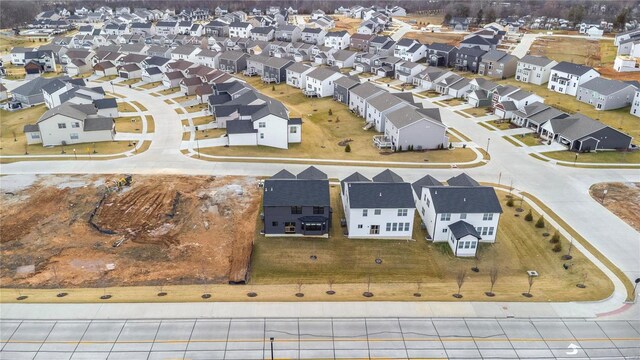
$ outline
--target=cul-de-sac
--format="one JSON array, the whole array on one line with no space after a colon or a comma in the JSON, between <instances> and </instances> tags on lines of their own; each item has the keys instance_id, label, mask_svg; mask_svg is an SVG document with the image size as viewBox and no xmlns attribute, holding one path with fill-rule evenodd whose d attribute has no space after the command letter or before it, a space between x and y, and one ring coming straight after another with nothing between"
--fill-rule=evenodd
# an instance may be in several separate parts
<instances>
[{"instance_id":1,"label":"cul-de-sac","mask_svg":"<svg viewBox=\"0 0 640 360\"><path fill-rule=\"evenodd\" d=\"M631 359L640 357L640 308L637 304L640 273L640 0L319 1L89 0L0 1L0 359Z\"/></svg>"}]
</instances>

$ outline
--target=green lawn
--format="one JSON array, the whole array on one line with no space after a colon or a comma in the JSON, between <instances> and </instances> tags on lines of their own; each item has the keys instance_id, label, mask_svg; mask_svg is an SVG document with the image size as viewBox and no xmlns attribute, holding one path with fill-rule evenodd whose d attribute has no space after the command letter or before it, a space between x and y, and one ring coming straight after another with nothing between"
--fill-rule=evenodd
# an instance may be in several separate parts
<instances>
[{"instance_id":1,"label":"green lawn","mask_svg":"<svg viewBox=\"0 0 640 360\"><path fill-rule=\"evenodd\" d=\"M640 164L640 151L625 152L611 151L602 151L604 152L588 153L579 153L577 159L576 163L610 163L633 164ZM554 151L541 153L550 158L557 160L565 161L573 163L576 159L576 153L568 151Z\"/></svg>"},{"instance_id":2,"label":"green lawn","mask_svg":"<svg viewBox=\"0 0 640 360\"><path fill-rule=\"evenodd\" d=\"M290 144L288 150L268 147L219 147L200 149L204 153L212 155L233 156L252 156L331 159L344 160L368 160L406 162L447 162L457 163L471 161L477 156L471 149L439 150L419 152L384 153L387 155L381 155L381 151L373 145L373 136L379 134L373 130L363 131L364 120L353 114L348 107L329 98L306 98L299 89L293 88L285 84L263 84L259 78L251 78L245 77L244 79L266 95L282 102L289 109L291 117L302 117L303 121L302 132L302 144ZM351 152L347 153L344 146L340 146L339 142L350 139ZM328 115L330 109L333 115ZM275 91L271 90L274 85Z\"/></svg>"},{"instance_id":3,"label":"green lawn","mask_svg":"<svg viewBox=\"0 0 640 360\"><path fill-rule=\"evenodd\" d=\"M527 289L526 270L535 269L542 275L537 279L532 291L538 300L603 299L613 291L613 285L606 276L574 248L572 252L574 271L565 271L562 267L561 253L551 251L552 246L541 233L554 230L535 228L533 222L524 221L523 216L515 217L515 209L505 206L498 230L498 238L495 244L481 244L477 264L480 270L477 274L468 270L477 263L474 259L455 258L447 244L435 244L425 240L426 233L420 228L419 217L415 216L414 241L394 240L347 239L342 233L339 220L344 216L337 186L332 186L331 191L333 214L330 238L315 238L267 237L257 234L251 264L251 284L293 284L300 282L305 284L326 283L331 279L338 283L364 283L371 277L373 291L397 283L422 283L424 291L430 298L449 299L455 291L455 275L459 269L466 269L468 277L463 289L465 297L482 298L489 287L488 272L492 266L497 266L500 275L494 292L516 299L522 298L520 294ZM592 284L586 289L579 289L574 286L581 280L583 271L589 274L588 280ZM502 204L506 203L505 194L499 193ZM258 218L257 233L263 227ZM566 249L568 242L564 238L560 240ZM376 257L382 259L381 265L375 262ZM530 207L526 203L522 205L527 212ZM534 220L539 217L534 212ZM317 260L310 259L313 254Z\"/></svg>"}]
</instances>

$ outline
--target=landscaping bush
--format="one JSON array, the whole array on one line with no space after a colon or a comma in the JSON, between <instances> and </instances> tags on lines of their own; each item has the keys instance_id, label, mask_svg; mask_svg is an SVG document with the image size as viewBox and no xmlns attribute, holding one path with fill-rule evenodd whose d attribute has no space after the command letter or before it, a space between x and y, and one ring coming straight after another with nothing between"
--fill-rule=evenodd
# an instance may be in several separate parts
<instances>
[{"instance_id":1,"label":"landscaping bush","mask_svg":"<svg viewBox=\"0 0 640 360\"><path fill-rule=\"evenodd\" d=\"M345 152L349 153L350 151L351 153L351 149L350 144L347 144L345 148Z\"/></svg>"},{"instance_id":2,"label":"landscaping bush","mask_svg":"<svg viewBox=\"0 0 640 360\"><path fill-rule=\"evenodd\" d=\"M557 244L560 242L560 236L559 232L556 231L550 240L550 243Z\"/></svg>"},{"instance_id":3,"label":"landscaping bush","mask_svg":"<svg viewBox=\"0 0 640 360\"><path fill-rule=\"evenodd\" d=\"M558 252L562 251L562 247L561 243L557 243L557 245L556 243L552 249L553 251L557 253Z\"/></svg>"},{"instance_id":4,"label":"landscaping bush","mask_svg":"<svg viewBox=\"0 0 640 360\"><path fill-rule=\"evenodd\" d=\"M330 116L332 116L333 115L332 110L333 109L329 109L328 114Z\"/></svg>"},{"instance_id":5,"label":"landscaping bush","mask_svg":"<svg viewBox=\"0 0 640 360\"><path fill-rule=\"evenodd\" d=\"M449 143L449 149L453 149L453 147L452 143Z\"/></svg>"},{"instance_id":6,"label":"landscaping bush","mask_svg":"<svg viewBox=\"0 0 640 360\"><path fill-rule=\"evenodd\" d=\"M508 207L512 207L514 206L514 202L512 198L509 198L506 204Z\"/></svg>"},{"instance_id":7,"label":"landscaping bush","mask_svg":"<svg viewBox=\"0 0 640 360\"><path fill-rule=\"evenodd\" d=\"M272 85L272 91L276 91L275 85Z\"/></svg>"},{"instance_id":8,"label":"landscaping bush","mask_svg":"<svg viewBox=\"0 0 640 360\"><path fill-rule=\"evenodd\" d=\"M542 215L537 221L535 225L536 228L543 228L545 227L545 223L544 218Z\"/></svg>"},{"instance_id":9,"label":"landscaping bush","mask_svg":"<svg viewBox=\"0 0 640 360\"><path fill-rule=\"evenodd\" d=\"M529 211L524 218L526 222L527 221L532 221L533 219L532 212L530 209Z\"/></svg>"}]
</instances>

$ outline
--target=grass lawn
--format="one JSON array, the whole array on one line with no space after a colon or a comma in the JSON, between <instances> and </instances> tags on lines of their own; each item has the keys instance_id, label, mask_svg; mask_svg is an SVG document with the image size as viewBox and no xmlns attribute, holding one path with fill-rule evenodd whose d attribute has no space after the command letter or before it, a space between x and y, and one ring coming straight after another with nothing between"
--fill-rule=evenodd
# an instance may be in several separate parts
<instances>
[{"instance_id":1,"label":"grass lawn","mask_svg":"<svg viewBox=\"0 0 640 360\"><path fill-rule=\"evenodd\" d=\"M398 16L393 18L412 24L410 23L415 20L415 24L419 26L425 26L429 24L433 24L438 25L442 24L444 20L444 16L440 15L422 14L418 14L410 13L405 16Z\"/></svg>"},{"instance_id":2,"label":"grass lawn","mask_svg":"<svg viewBox=\"0 0 640 360\"><path fill-rule=\"evenodd\" d=\"M514 140L509 136L503 136L502 138L504 139L513 145L517 147L522 147L522 145Z\"/></svg>"},{"instance_id":3,"label":"grass lawn","mask_svg":"<svg viewBox=\"0 0 640 360\"><path fill-rule=\"evenodd\" d=\"M133 148L128 141L110 141L106 142L86 143L68 145L63 148L66 154L67 155L73 155L73 149L76 149L77 156L82 156L93 155L95 149L95 153L104 155L109 154L119 154L133 149ZM28 149L29 155L60 155L62 151L62 146L44 147L40 144L35 144L33 145L29 145ZM24 155L24 150L22 152L13 155ZM70 160L72 158L66 158L66 160ZM22 148L24 149L24 142Z\"/></svg>"},{"instance_id":4,"label":"grass lawn","mask_svg":"<svg viewBox=\"0 0 640 360\"><path fill-rule=\"evenodd\" d=\"M540 37L534 42L530 50L530 55L541 55L557 61L566 61L578 64L586 64L590 66L595 66L599 65L600 49L600 44L598 40L590 40L583 38L555 37Z\"/></svg>"},{"instance_id":5,"label":"grass lawn","mask_svg":"<svg viewBox=\"0 0 640 360\"><path fill-rule=\"evenodd\" d=\"M202 111L208 109L208 104L206 103L201 103L203 104L199 104L192 106L190 106L184 109L189 113L192 113Z\"/></svg>"},{"instance_id":6,"label":"grass lawn","mask_svg":"<svg viewBox=\"0 0 640 360\"><path fill-rule=\"evenodd\" d=\"M518 135L514 135L513 137L522 142L526 145L529 146L535 146L542 145L540 141L540 140L539 136L535 136L534 133L526 133L528 134Z\"/></svg>"},{"instance_id":7,"label":"grass lawn","mask_svg":"<svg viewBox=\"0 0 640 360\"><path fill-rule=\"evenodd\" d=\"M132 85L137 83L141 81L141 78L132 78L134 79L129 79L121 82L118 84L125 85Z\"/></svg>"},{"instance_id":8,"label":"grass lawn","mask_svg":"<svg viewBox=\"0 0 640 360\"><path fill-rule=\"evenodd\" d=\"M156 82L154 82L143 84L145 85L141 85L138 87L145 89L151 89L161 85L163 83L160 81Z\"/></svg>"},{"instance_id":9,"label":"grass lawn","mask_svg":"<svg viewBox=\"0 0 640 360\"><path fill-rule=\"evenodd\" d=\"M180 87L175 87L173 88L165 89L158 92L159 94L164 95L168 95L176 93L180 91Z\"/></svg>"},{"instance_id":10,"label":"grass lawn","mask_svg":"<svg viewBox=\"0 0 640 360\"><path fill-rule=\"evenodd\" d=\"M487 107L475 107L473 108L465 109L461 111L466 113L474 117L481 117L492 114L491 108Z\"/></svg>"},{"instance_id":11,"label":"grass lawn","mask_svg":"<svg viewBox=\"0 0 640 360\"><path fill-rule=\"evenodd\" d=\"M135 101L130 102L141 110L139 111L147 111L147 108L140 103L136 101Z\"/></svg>"},{"instance_id":12,"label":"grass lawn","mask_svg":"<svg viewBox=\"0 0 640 360\"><path fill-rule=\"evenodd\" d=\"M185 112L181 109L183 108L176 108L174 109L177 114L182 114Z\"/></svg>"},{"instance_id":13,"label":"grass lawn","mask_svg":"<svg viewBox=\"0 0 640 360\"><path fill-rule=\"evenodd\" d=\"M175 103L179 103L194 99L197 97L194 95L182 95L184 96L176 97L172 98L172 99Z\"/></svg>"},{"instance_id":14,"label":"grass lawn","mask_svg":"<svg viewBox=\"0 0 640 360\"><path fill-rule=\"evenodd\" d=\"M271 91L272 84L262 84L259 78L245 78L245 80L268 96L280 101L289 109L291 117L303 117L302 136L302 144L290 144L289 150L266 147L221 147L202 149L202 153L224 156L252 156L332 159L345 160L367 160L409 162L463 162L472 161L476 156L471 149L440 150L436 151L391 153L382 157L380 151L373 145L372 136L379 134L373 130L363 131L364 121L349 111L348 107L329 98L311 99L304 96L301 91L283 84L275 85L276 91ZM352 151L348 154L338 143L346 139L351 139L350 145ZM327 115L330 108L333 115Z\"/></svg>"},{"instance_id":15,"label":"grass lawn","mask_svg":"<svg viewBox=\"0 0 640 360\"><path fill-rule=\"evenodd\" d=\"M42 104L36 106L16 111L12 111L0 110L0 154L5 155L17 155L24 154L26 141L23 129L26 124L35 124L38 120L47 110L46 105Z\"/></svg>"},{"instance_id":16,"label":"grass lawn","mask_svg":"<svg viewBox=\"0 0 640 360\"><path fill-rule=\"evenodd\" d=\"M488 125L487 124L487 123L482 122L478 122L477 124L487 129L488 130L493 131L497 130L496 129Z\"/></svg>"},{"instance_id":17,"label":"grass lawn","mask_svg":"<svg viewBox=\"0 0 640 360\"><path fill-rule=\"evenodd\" d=\"M494 120L490 121L487 121L487 123L501 130L507 130L512 128L516 128L516 126L512 126L512 125L509 121L503 120Z\"/></svg>"},{"instance_id":18,"label":"grass lawn","mask_svg":"<svg viewBox=\"0 0 640 360\"><path fill-rule=\"evenodd\" d=\"M200 130L196 132L196 134L195 138L198 140L211 139L220 137L226 134L226 129L209 129L205 130Z\"/></svg>"},{"instance_id":19,"label":"grass lawn","mask_svg":"<svg viewBox=\"0 0 640 360\"><path fill-rule=\"evenodd\" d=\"M37 47L48 44L50 41L44 38L21 36L10 36L2 35L0 38L0 55L9 54L13 47L21 47L32 48ZM40 42L40 39L45 40Z\"/></svg>"},{"instance_id":20,"label":"grass lawn","mask_svg":"<svg viewBox=\"0 0 640 360\"><path fill-rule=\"evenodd\" d=\"M142 133L142 120L140 116L134 116L130 117L119 117L115 119L116 123L116 132L138 133Z\"/></svg>"},{"instance_id":21,"label":"grass lawn","mask_svg":"<svg viewBox=\"0 0 640 360\"><path fill-rule=\"evenodd\" d=\"M213 121L213 116L211 115L206 115L208 116L203 116L192 118L192 122L194 126L203 125Z\"/></svg>"},{"instance_id":22,"label":"grass lawn","mask_svg":"<svg viewBox=\"0 0 640 360\"><path fill-rule=\"evenodd\" d=\"M455 276L460 269L467 269L467 279L462 289L465 300L487 300L484 294L489 288L488 270L495 265L500 272L494 291L498 300L525 300L520 294L528 289L526 270L536 269L541 276L535 280L532 292L536 301L565 301L572 300L603 299L612 292L613 286L607 277L574 248L571 270L563 270L561 257L564 252L556 253L551 250L552 246L542 234L547 231L553 234L553 229L537 229L532 222L523 221L523 216L515 217L515 209L504 206L504 213L501 218L496 244L481 244L477 264L475 260L454 257L447 244L435 244L425 240L426 233L421 229L417 215L414 228L414 241L348 239L343 236L339 220L343 215L338 186L333 186L331 190L333 210L333 226L330 237L326 239L265 237L257 233L252 258L251 284L294 284L298 282L306 284L326 284L330 278L337 283L362 283L360 293L366 287L365 282L371 276L372 292L382 291L395 283L421 283L422 293L430 300L450 300L456 289ZM584 273L588 273L587 289L579 289L574 285L581 282ZM478 274L468 270L475 265L481 270ZM568 246L567 239L561 239L565 253ZM502 204L506 203L506 194L499 193ZM382 258L382 264L376 264L375 258ZM522 207L528 212L529 206L525 202ZM318 256L316 261L311 260L310 255ZM262 226L258 218L258 233Z\"/></svg>"},{"instance_id":23,"label":"grass lawn","mask_svg":"<svg viewBox=\"0 0 640 360\"><path fill-rule=\"evenodd\" d=\"M603 152L589 153L579 153L576 163L611 163L634 164L640 164L640 151L625 152L611 151L601 151ZM568 151L554 151L541 153L550 158L557 160L565 161L573 163L574 162L576 153Z\"/></svg>"},{"instance_id":24,"label":"grass lawn","mask_svg":"<svg viewBox=\"0 0 640 360\"><path fill-rule=\"evenodd\" d=\"M173 101L169 99L165 99L164 102L171 105L175 103Z\"/></svg>"},{"instance_id":25,"label":"grass lawn","mask_svg":"<svg viewBox=\"0 0 640 360\"><path fill-rule=\"evenodd\" d=\"M430 98L432 98L436 97L441 96L441 94L437 92L432 90L427 90L429 91L424 91L417 94L420 95Z\"/></svg>"},{"instance_id":26,"label":"grass lawn","mask_svg":"<svg viewBox=\"0 0 640 360\"><path fill-rule=\"evenodd\" d=\"M116 75L111 75L107 76L104 76L96 80L99 81L105 82L113 80L119 77Z\"/></svg>"},{"instance_id":27,"label":"grass lawn","mask_svg":"<svg viewBox=\"0 0 640 360\"><path fill-rule=\"evenodd\" d=\"M351 34L355 34L359 26L360 26L361 20L359 19L352 18L341 15L333 15L332 17L335 21L335 31L341 30L345 30Z\"/></svg>"},{"instance_id":28,"label":"grass lawn","mask_svg":"<svg viewBox=\"0 0 640 360\"><path fill-rule=\"evenodd\" d=\"M147 133L154 133L155 131L155 122L153 116L149 115L147 115L145 116L147 123Z\"/></svg>"},{"instance_id":29,"label":"grass lawn","mask_svg":"<svg viewBox=\"0 0 640 360\"><path fill-rule=\"evenodd\" d=\"M593 106L579 101L573 96L553 92L543 86L520 82L513 79L496 81L501 84L510 84L535 93L544 98L545 104L556 107L560 110L571 113L579 112L594 119L601 121L605 124L630 135L636 139L640 138L640 121L629 113L629 107L615 110L601 111L596 110Z\"/></svg>"},{"instance_id":30,"label":"grass lawn","mask_svg":"<svg viewBox=\"0 0 640 360\"><path fill-rule=\"evenodd\" d=\"M446 43L450 45L457 46L463 39L465 34L452 33L448 33L415 31L412 31L405 34L403 38L415 39L419 41L424 44L431 44L435 42L442 43Z\"/></svg>"},{"instance_id":31,"label":"grass lawn","mask_svg":"<svg viewBox=\"0 0 640 360\"><path fill-rule=\"evenodd\" d=\"M132 105L127 102L119 102L117 103L118 107L118 111L121 112L137 112L137 111Z\"/></svg>"}]
</instances>

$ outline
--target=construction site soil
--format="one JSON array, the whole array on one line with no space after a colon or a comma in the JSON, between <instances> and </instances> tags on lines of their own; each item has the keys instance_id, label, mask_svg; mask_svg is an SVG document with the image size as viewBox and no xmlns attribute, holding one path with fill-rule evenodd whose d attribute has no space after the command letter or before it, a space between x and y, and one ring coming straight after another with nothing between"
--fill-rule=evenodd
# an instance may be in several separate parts
<instances>
[{"instance_id":1,"label":"construction site soil","mask_svg":"<svg viewBox=\"0 0 640 360\"><path fill-rule=\"evenodd\" d=\"M261 203L256 178L238 177L176 176L134 176L131 185L119 187L115 184L123 175L67 176L15 176L0 177L0 284L4 287L52 288L57 287L96 287L140 285L159 285L242 282L247 276L255 233L256 218Z\"/></svg>"}]
</instances>

